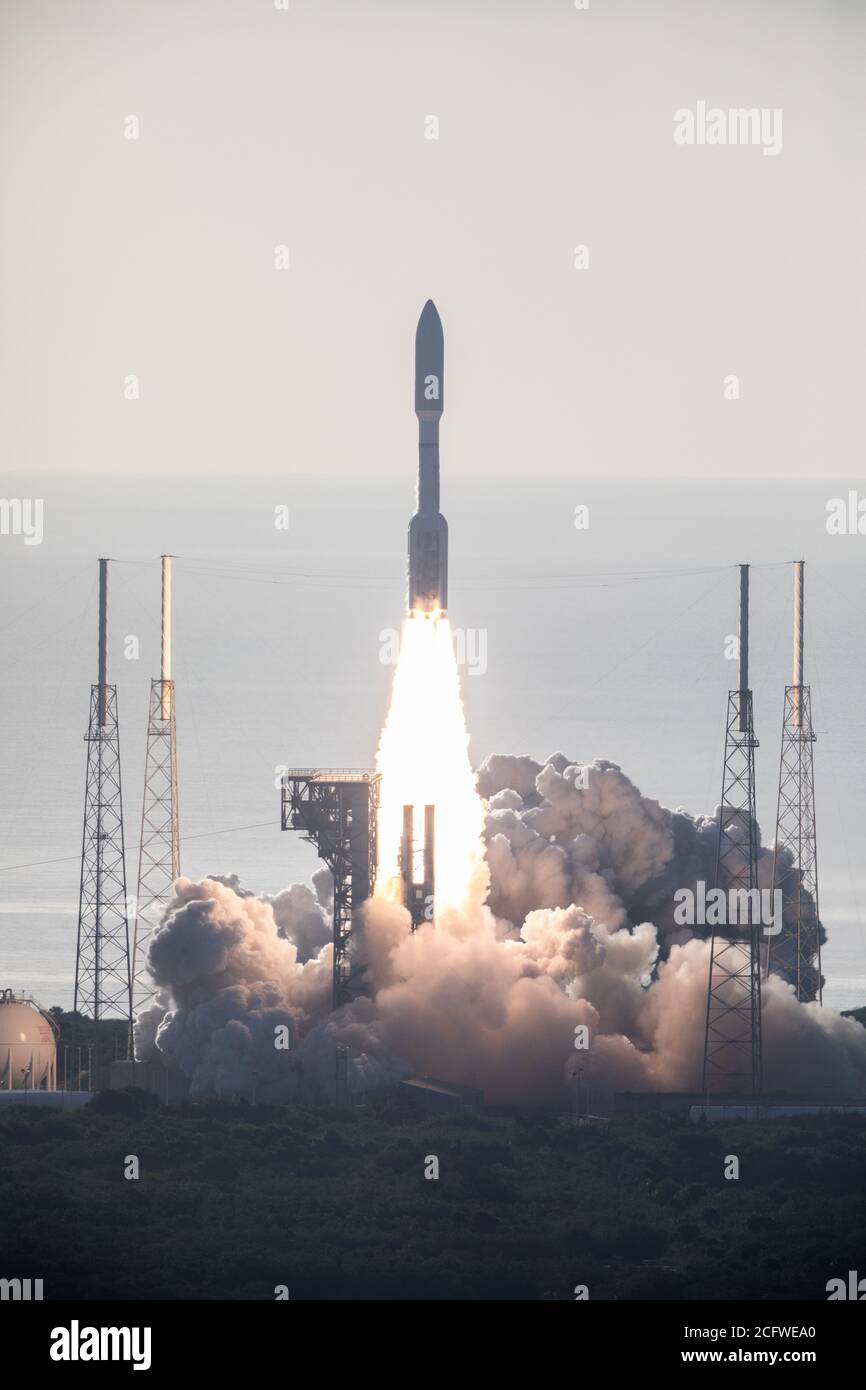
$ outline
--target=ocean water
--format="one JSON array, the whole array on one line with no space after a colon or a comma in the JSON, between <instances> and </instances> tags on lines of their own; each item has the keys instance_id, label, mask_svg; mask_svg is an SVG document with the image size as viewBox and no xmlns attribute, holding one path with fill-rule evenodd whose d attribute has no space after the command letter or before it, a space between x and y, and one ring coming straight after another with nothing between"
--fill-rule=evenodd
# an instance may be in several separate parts
<instances>
[{"instance_id":1,"label":"ocean water","mask_svg":"<svg viewBox=\"0 0 866 1390\"><path fill-rule=\"evenodd\" d=\"M3 495L43 499L44 538L28 547L20 536L0 536L0 728L0 985L31 991L45 1006L72 1002L89 689L96 676L96 558L110 556L110 680L118 684L129 892L135 889L149 681L159 670L159 553L174 553L174 641L183 873L238 873L246 887L272 892L313 872L315 851L281 828L277 770L282 766L370 766L385 713L392 668L383 657L404 610L406 524L414 503L411 469L405 477L38 478L4 478ZM791 559L806 559L806 679L812 686L821 913L827 930L825 1002L840 1009L866 1003L866 873L864 867L866 537L827 534L826 503L853 488L852 482L453 478L443 474L443 504L451 534L450 615L466 642L463 690L475 764L492 751L611 759L662 804L710 814L719 797L727 689L737 681L725 640L737 631L738 562L751 563L751 673L757 732L758 809L764 841L773 840L784 685L790 679ZM588 529L574 526L578 506L589 507ZM275 526L275 508L288 507L288 530Z\"/></svg>"}]
</instances>

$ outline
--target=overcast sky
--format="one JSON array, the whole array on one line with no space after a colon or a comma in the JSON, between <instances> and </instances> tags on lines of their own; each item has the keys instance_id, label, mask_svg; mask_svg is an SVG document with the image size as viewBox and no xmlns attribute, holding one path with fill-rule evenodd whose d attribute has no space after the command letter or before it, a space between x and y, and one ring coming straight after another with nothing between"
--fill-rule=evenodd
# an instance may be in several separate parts
<instances>
[{"instance_id":1,"label":"overcast sky","mask_svg":"<svg viewBox=\"0 0 866 1390\"><path fill-rule=\"evenodd\" d=\"M446 331L443 467L490 474L856 475L862 473L865 7L856 0L594 1L581 13L571 0L289 1L288 13L263 0L1 0L0 15L0 440L4 470L403 473L414 454L411 378L414 325L426 297L436 299ZM783 149L675 145L674 111L706 105L782 110ZM589 269L574 269L575 245L588 247ZM141 399L124 400L124 380L135 375ZM274 268L275 246L288 246L289 269ZM739 377L739 400L724 399L727 376Z\"/></svg>"}]
</instances>

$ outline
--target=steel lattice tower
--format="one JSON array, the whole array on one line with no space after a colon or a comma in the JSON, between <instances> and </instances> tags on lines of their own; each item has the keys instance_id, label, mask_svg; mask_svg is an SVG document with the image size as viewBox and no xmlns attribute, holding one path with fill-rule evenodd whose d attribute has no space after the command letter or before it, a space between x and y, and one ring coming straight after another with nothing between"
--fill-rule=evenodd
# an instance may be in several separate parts
<instances>
[{"instance_id":1,"label":"steel lattice tower","mask_svg":"<svg viewBox=\"0 0 866 1390\"><path fill-rule=\"evenodd\" d=\"M180 873L175 707L175 691L170 672L171 634L171 556L162 556L161 677L151 680L140 844L132 974L133 1010L134 1014L147 1004L155 988L146 968L148 944L172 895L173 885Z\"/></svg>"},{"instance_id":2,"label":"steel lattice tower","mask_svg":"<svg viewBox=\"0 0 866 1390\"><path fill-rule=\"evenodd\" d=\"M97 1022L107 1017L131 1018L131 984L124 845L120 758L116 687L107 683L107 560L99 559L99 682L91 688L90 720L86 740L88 746L76 961L74 1008Z\"/></svg>"},{"instance_id":3,"label":"steel lattice tower","mask_svg":"<svg viewBox=\"0 0 866 1390\"><path fill-rule=\"evenodd\" d=\"M702 1089L708 1096L711 1091L762 1091L761 992L759 917L752 894L757 887L757 835L754 750L758 745L754 735L752 695L748 685L748 622L749 566L740 566L740 620L739 689L729 692L721 801L719 813L715 887L725 891L730 904L733 893L746 894L745 920L714 929L709 970Z\"/></svg>"},{"instance_id":4,"label":"steel lattice tower","mask_svg":"<svg viewBox=\"0 0 866 1390\"><path fill-rule=\"evenodd\" d=\"M813 765L813 746L816 740L812 724L810 687L803 684L804 562L794 564L793 683L785 688L773 878L774 888L783 892L784 909L780 934L767 940L767 973L772 969L793 985L800 1002L822 1001L821 955Z\"/></svg>"},{"instance_id":5,"label":"steel lattice tower","mask_svg":"<svg viewBox=\"0 0 866 1390\"><path fill-rule=\"evenodd\" d=\"M333 877L333 1009L350 1002L361 989L361 980L351 951L360 906L374 891L378 862L377 839L380 775L368 770L285 769L281 781L281 828L301 830L303 839L314 845Z\"/></svg>"}]
</instances>

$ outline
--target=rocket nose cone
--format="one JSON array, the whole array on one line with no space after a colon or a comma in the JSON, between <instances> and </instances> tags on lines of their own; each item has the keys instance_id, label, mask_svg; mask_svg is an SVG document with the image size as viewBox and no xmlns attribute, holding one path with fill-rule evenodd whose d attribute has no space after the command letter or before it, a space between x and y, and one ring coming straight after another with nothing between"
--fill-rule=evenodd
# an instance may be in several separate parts
<instances>
[{"instance_id":1,"label":"rocket nose cone","mask_svg":"<svg viewBox=\"0 0 866 1390\"><path fill-rule=\"evenodd\" d=\"M428 300L425 304L417 325L415 344L415 410L419 417L434 418L442 414L444 400L443 392L444 376L444 338L441 320L433 300Z\"/></svg>"},{"instance_id":2,"label":"rocket nose cone","mask_svg":"<svg viewBox=\"0 0 866 1390\"><path fill-rule=\"evenodd\" d=\"M423 328L429 328L435 325L441 333L441 321L435 303L429 298L425 303L420 316L418 325L419 331Z\"/></svg>"}]
</instances>

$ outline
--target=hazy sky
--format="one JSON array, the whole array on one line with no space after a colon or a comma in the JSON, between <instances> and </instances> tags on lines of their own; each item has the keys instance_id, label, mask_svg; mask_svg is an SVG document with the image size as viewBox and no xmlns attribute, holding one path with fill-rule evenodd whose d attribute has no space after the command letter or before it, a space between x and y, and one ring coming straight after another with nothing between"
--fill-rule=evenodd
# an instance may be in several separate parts
<instances>
[{"instance_id":1,"label":"hazy sky","mask_svg":"<svg viewBox=\"0 0 866 1390\"><path fill-rule=\"evenodd\" d=\"M16 471L403 473L414 457L411 381L414 322L426 297L435 298L445 324L447 373L442 465L469 473L843 475L861 473L864 198L863 142L866 5L800 0L592 1L584 13L567 0L450 3L290 0L287 13L266 0L1 0L0 11L0 441L4 468ZM707 106L782 109L783 151L773 157L758 147L678 147L673 140L675 110ZM740 377L740 400L724 400L726 375ZM124 379L140 378L140 400L124 400ZM589 247L589 269L574 269L575 245ZM289 247L289 270L274 268L276 245ZM428 116L439 118L439 140L424 138ZM130 115L141 123L138 140L124 138Z\"/></svg>"}]
</instances>

